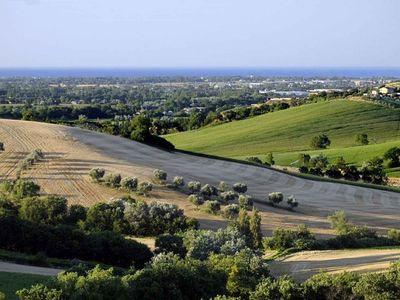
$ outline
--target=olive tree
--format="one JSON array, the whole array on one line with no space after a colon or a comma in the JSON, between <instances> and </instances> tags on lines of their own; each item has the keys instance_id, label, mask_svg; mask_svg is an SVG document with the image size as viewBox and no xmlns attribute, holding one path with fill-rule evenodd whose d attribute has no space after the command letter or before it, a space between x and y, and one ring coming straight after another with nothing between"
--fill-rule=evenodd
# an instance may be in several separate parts
<instances>
[{"instance_id":1,"label":"olive tree","mask_svg":"<svg viewBox=\"0 0 400 300\"><path fill-rule=\"evenodd\" d=\"M283 194L280 192L273 192L269 194L268 197L269 202L273 205L276 205L283 201Z\"/></svg>"},{"instance_id":2,"label":"olive tree","mask_svg":"<svg viewBox=\"0 0 400 300\"><path fill-rule=\"evenodd\" d=\"M147 182L140 182L138 185L137 189L138 193L143 195L146 196L147 196L150 191L152 191L153 185L151 183Z\"/></svg>"},{"instance_id":3,"label":"olive tree","mask_svg":"<svg viewBox=\"0 0 400 300\"><path fill-rule=\"evenodd\" d=\"M221 180L218 186L218 190L221 192L224 192L228 190L228 186L226 182L222 181Z\"/></svg>"},{"instance_id":4,"label":"olive tree","mask_svg":"<svg viewBox=\"0 0 400 300\"><path fill-rule=\"evenodd\" d=\"M185 185L184 178L181 176L175 176L173 180L173 185L175 188L179 188L184 186Z\"/></svg>"},{"instance_id":5,"label":"olive tree","mask_svg":"<svg viewBox=\"0 0 400 300\"><path fill-rule=\"evenodd\" d=\"M214 195L216 196L218 195L218 191L217 188L209 184L205 184L201 189L200 191L203 196L205 196L210 197Z\"/></svg>"},{"instance_id":6,"label":"olive tree","mask_svg":"<svg viewBox=\"0 0 400 300\"><path fill-rule=\"evenodd\" d=\"M253 206L253 200L251 196L245 195L239 195L238 202L241 209L243 209L250 210Z\"/></svg>"},{"instance_id":7,"label":"olive tree","mask_svg":"<svg viewBox=\"0 0 400 300\"><path fill-rule=\"evenodd\" d=\"M165 183L165 182L167 178L167 173L164 171L159 169L155 169L153 172L153 174L155 181L161 183L161 184Z\"/></svg>"},{"instance_id":8,"label":"olive tree","mask_svg":"<svg viewBox=\"0 0 400 300\"><path fill-rule=\"evenodd\" d=\"M205 201L204 205L205 209L208 213L215 214L217 214L218 211L220 211L221 207L219 202L214 200L207 200L209 201Z\"/></svg>"},{"instance_id":9,"label":"olive tree","mask_svg":"<svg viewBox=\"0 0 400 300\"><path fill-rule=\"evenodd\" d=\"M330 146L331 142L327 135L326 134L322 134L312 138L310 146L315 149L324 149Z\"/></svg>"},{"instance_id":10,"label":"olive tree","mask_svg":"<svg viewBox=\"0 0 400 300\"><path fill-rule=\"evenodd\" d=\"M233 188L234 191L240 194L242 194L246 193L247 189L247 185L243 183L235 183L232 188Z\"/></svg>"},{"instance_id":11,"label":"olive tree","mask_svg":"<svg viewBox=\"0 0 400 300\"><path fill-rule=\"evenodd\" d=\"M192 193L196 193L200 192L201 188L201 183L198 181L192 181L188 182L187 186L190 192Z\"/></svg>"},{"instance_id":12,"label":"olive tree","mask_svg":"<svg viewBox=\"0 0 400 300\"><path fill-rule=\"evenodd\" d=\"M291 196L290 196L287 198L287 202L288 206L292 209L298 206L298 203L296 199L292 194Z\"/></svg>"},{"instance_id":13,"label":"olive tree","mask_svg":"<svg viewBox=\"0 0 400 300\"><path fill-rule=\"evenodd\" d=\"M202 204L204 203L204 198L201 196L196 194L192 194L188 196L188 200L192 203L197 207Z\"/></svg>"},{"instance_id":14,"label":"olive tree","mask_svg":"<svg viewBox=\"0 0 400 300\"><path fill-rule=\"evenodd\" d=\"M220 194L220 198L223 203L227 203L227 202L235 200L236 196L235 192L231 191L225 191L227 192L223 192Z\"/></svg>"},{"instance_id":15,"label":"olive tree","mask_svg":"<svg viewBox=\"0 0 400 300\"><path fill-rule=\"evenodd\" d=\"M109 174L109 175L105 177L105 184L111 187L113 187L115 188L120 186L121 179L121 175L119 174Z\"/></svg>"},{"instance_id":16,"label":"olive tree","mask_svg":"<svg viewBox=\"0 0 400 300\"><path fill-rule=\"evenodd\" d=\"M227 205L224 209L224 216L229 219L232 220L236 218L239 214L240 209L239 205L235 204L229 204L231 205Z\"/></svg>"},{"instance_id":17,"label":"olive tree","mask_svg":"<svg viewBox=\"0 0 400 300\"><path fill-rule=\"evenodd\" d=\"M138 179L134 177L126 177L121 180L121 187L125 190L130 192L135 191L136 191L138 183Z\"/></svg>"},{"instance_id":18,"label":"olive tree","mask_svg":"<svg viewBox=\"0 0 400 300\"><path fill-rule=\"evenodd\" d=\"M105 169L101 168L93 168L92 170L91 168L89 175L92 179L96 181L100 181L100 179L104 177L105 173Z\"/></svg>"}]
</instances>

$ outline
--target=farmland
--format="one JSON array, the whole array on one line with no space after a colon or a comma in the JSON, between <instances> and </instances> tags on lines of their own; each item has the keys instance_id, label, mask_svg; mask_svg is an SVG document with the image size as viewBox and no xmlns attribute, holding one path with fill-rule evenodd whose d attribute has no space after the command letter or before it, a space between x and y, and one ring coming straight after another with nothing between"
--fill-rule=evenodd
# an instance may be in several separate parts
<instances>
[{"instance_id":1,"label":"farmland","mask_svg":"<svg viewBox=\"0 0 400 300\"><path fill-rule=\"evenodd\" d=\"M312 181L267 169L230 162L193 156L178 152L168 152L122 138L80 129L41 123L22 121L0 120L0 140L5 142L6 151L0 154L0 167L3 178L14 179L17 162L33 149L41 148L45 155L45 160L23 174L23 178L31 178L41 186L43 194L58 194L66 197L70 203L80 203L88 206L97 202L121 195L120 191L93 183L88 176L89 170L94 167L104 167L107 172L120 173L125 176L135 176L142 180L150 180L154 168L161 168L168 172L169 178L180 174L186 181L194 180L217 185L219 181L223 180L230 184L241 181L247 183L249 188L248 193L261 201L265 201L266 195L271 192L280 191L286 196L294 194L300 203L299 208L294 212L269 206L261 203L256 204L262 215L262 228L266 233L277 227L295 228L299 223L305 223L316 233L322 235L333 234L325 217L336 210L345 210L353 222L360 224L368 224L378 229L398 228L398 217L396 213L400 205L398 193L396 193L334 183ZM198 210L186 199L188 195L160 186L152 192L150 200L173 203L184 209L186 215L197 218L204 228L216 228L224 226L228 223L219 216L211 215Z\"/></svg>"},{"instance_id":2,"label":"farmland","mask_svg":"<svg viewBox=\"0 0 400 300\"><path fill-rule=\"evenodd\" d=\"M273 152L275 160L278 165L289 165L296 161L299 153L324 154L331 160L343 155L347 162L360 166L367 159L377 156L382 156L386 150L400 143L400 109L393 109L357 100L342 99L309 104L240 121L166 136L167 139L180 149L226 157L244 159L249 156L257 156L263 159L268 152ZM322 133L327 134L332 142L328 150L312 150L310 143L312 137ZM367 133L370 144L365 146L358 146L355 141L355 134ZM397 176L396 170L387 170Z\"/></svg>"}]
</instances>

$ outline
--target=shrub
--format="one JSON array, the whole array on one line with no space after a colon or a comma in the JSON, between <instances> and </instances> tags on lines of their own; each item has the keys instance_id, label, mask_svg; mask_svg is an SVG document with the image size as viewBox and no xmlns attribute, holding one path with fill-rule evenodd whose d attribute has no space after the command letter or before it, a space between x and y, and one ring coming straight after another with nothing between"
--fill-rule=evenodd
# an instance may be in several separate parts
<instances>
[{"instance_id":1,"label":"shrub","mask_svg":"<svg viewBox=\"0 0 400 300\"><path fill-rule=\"evenodd\" d=\"M261 165L264 163L257 157L247 157L246 160L253 163Z\"/></svg>"},{"instance_id":2,"label":"shrub","mask_svg":"<svg viewBox=\"0 0 400 300\"><path fill-rule=\"evenodd\" d=\"M231 191L225 191L227 192L223 192L220 194L220 198L223 203L227 203L227 202L235 200L236 196L235 192Z\"/></svg>"},{"instance_id":3,"label":"shrub","mask_svg":"<svg viewBox=\"0 0 400 300\"><path fill-rule=\"evenodd\" d=\"M386 151L384 155L384 159L389 161L388 166L392 168L392 167L396 167L400 166L400 147L392 147Z\"/></svg>"},{"instance_id":4,"label":"shrub","mask_svg":"<svg viewBox=\"0 0 400 300\"><path fill-rule=\"evenodd\" d=\"M229 204L231 205L227 205L224 209L224 216L229 219L231 220L236 219L239 213L240 209L239 205L235 204Z\"/></svg>"},{"instance_id":5,"label":"shrub","mask_svg":"<svg viewBox=\"0 0 400 300\"><path fill-rule=\"evenodd\" d=\"M368 135L365 133L361 133L363 134L357 134L355 138L356 143L360 145L367 145L369 144Z\"/></svg>"},{"instance_id":6,"label":"shrub","mask_svg":"<svg viewBox=\"0 0 400 300\"><path fill-rule=\"evenodd\" d=\"M217 214L220 209L221 209L220 204L218 201L212 200L207 200L209 201L205 201L204 208L205 206L205 211L212 214Z\"/></svg>"},{"instance_id":7,"label":"shrub","mask_svg":"<svg viewBox=\"0 0 400 300\"><path fill-rule=\"evenodd\" d=\"M332 165L334 166L330 166L325 172L325 176L326 175L331 178L341 178L342 176L342 174L338 167L336 165Z\"/></svg>"},{"instance_id":8,"label":"shrub","mask_svg":"<svg viewBox=\"0 0 400 300\"><path fill-rule=\"evenodd\" d=\"M173 184L175 188L179 188L184 186L185 185L184 178L181 176L175 176L173 180Z\"/></svg>"},{"instance_id":9,"label":"shrub","mask_svg":"<svg viewBox=\"0 0 400 300\"><path fill-rule=\"evenodd\" d=\"M298 203L296 199L293 195L292 195L288 197L287 202L288 206L292 209L298 206Z\"/></svg>"},{"instance_id":10,"label":"shrub","mask_svg":"<svg viewBox=\"0 0 400 300\"><path fill-rule=\"evenodd\" d=\"M33 181L29 180L24 180L18 179L14 184L12 188L12 194L18 198L32 197L37 196L38 196L40 190L40 186L34 183Z\"/></svg>"},{"instance_id":11,"label":"shrub","mask_svg":"<svg viewBox=\"0 0 400 300\"><path fill-rule=\"evenodd\" d=\"M270 151L267 155L266 160L267 164L272 165L276 164L275 163L273 156L273 153L271 152Z\"/></svg>"},{"instance_id":12,"label":"shrub","mask_svg":"<svg viewBox=\"0 0 400 300\"><path fill-rule=\"evenodd\" d=\"M197 181L190 181L187 186L188 186L189 191L192 193L196 193L200 192L201 188L201 183Z\"/></svg>"},{"instance_id":13,"label":"shrub","mask_svg":"<svg viewBox=\"0 0 400 300\"><path fill-rule=\"evenodd\" d=\"M300 173L304 173L305 174L309 172L309 171L308 167L304 166L300 166L302 167L298 167L300 168L298 169Z\"/></svg>"},{"instance_id":14,"label":"shrub","mask_svg":"<svg viewBox=\"0 0 400 300\"><path fill-rule=\"evenodd\" d=\"M2 142L0 142L0 151L4 151L5 150L4 143Z\"/></svg>"},{"instance_id":15,"label":"shrub","mask_svg":"<svg viewBox=\"0 0 400 300\"><path fill-rule=\"evenodd\" d=\"M316 156L313 156L310 160L309 165L312 167L321 169L325 169L327 166L329 162L327 156L323 155L324 154L320 154Z\"/></svg>"},{"instance_id":16,"label":"shrub","mask_svg":"<svg viewBox=\"0 0 400 300\"><path fill-rule=\"evenodd\" d=\"M219 183L218 189L220 192L224 192L228 190L228 184L227 186L226 182L222 181Z\"/></svg>"},{"instance_id":17,"label":"shrub","mask_svg":"<svg viewBox=\"0 0 400 300\"><path fill-rule=\"evenodd\" d=\"M67 205L67 199L60 197L48 196L50 197L36 198L37 197L23 199L21 202L20 215L22 219L30 221L36 223L41 223L45 224L56 225L64 223L66 219L68 210Z\"/></svg>"},{"instance_id":18,"label":"shrub","mask_svg":"<svg viewBox=\"0 0 400 300\"><path fill-rule=\"evenodd\" d=\"M217 188L209 184L206 184L201 188L200 193L203 195L207 197L210 197L214 195L216 196L218 195L218 191Z\"/></svg>"},{"instance_id":19,"label":"shrub","mask_svg":"<svg viewBox=\"0 0 400 300\"><path fill-rule=\"evenodd\" d=\"M167 173L164 171L159 169L155 169L153 172L153 174L155 181L160 183L162 184L166 181L167 177Z\"/></svg>"},{"instance_id":20,"label":"shrub","mask_svg":"<svg viewBox=\"0 0 400 300\"><path fill-rule=\"evenodd\" d=\"M164 253L173 253L180 256L181 258L185 257L185 256L187 252L185 245L184 247L183 239L182 237L175 235L168 234L164 234L158 236L155 241L155 248L154 252L157 254Z\"/></svg>"},{"instance_id":21,"label":"shrub","mask_svg":"<svg viewBox=\"0 0 400 300\"><path fill-rule=\"evenodd\" d=\"M142 195L147 196L150 191L152 191L153 185L151 183L147 182L141 182L138 184L137 191L138 193Z\"/></svg>"},{"instance_id":22,"label":"shrub","mask_svg":"<svg viewBox=\"0 0 400 300\"><path fill-rule=\"evenodd\" d=\"M247 189L247 185L243 183L235 183L232 188L233 188L234 191L240 194L242 194L246 193Z\"/></svg>"},{"instance_id":23,"label":"shrub","mask_svg":"<svg viewBox=\"0 0 400 300\"><path fill-rule=\"evenodd\" d=\"M96 181L100 181L100 179L104 177L105 173L105 169L101 168L94 168L90 171L89 175L92 179Z\"/></svg>"},{"instance_id":24,"label":"shrub","mask_svg":"<svg viewBox=\"0 0 400 300\"><path fill-rule=\"evenodd\" d=\"M313 249L315 245L315 237L308 229L305 225L299 225L297 230L292 230L279 228L273 231L272 237L266 238L264 240L264 248L275 250L293 248L297 248L298 250Z\"/></svg>"},{"instance_id":25,"label":"shrub","mask_svg":"<svg viewBox=\"0 0 400 300\"><path fill-rule=\"evenodd\" d=\"M328 137L327 135L323 134L318 136L313 137L311 141L310 146L315 149L324 149L330 146L331 142Z\"/></svg>"},{"instance_id":26,"label":"shrub","mask_svg":"<svg viewBox=\"0 0 400 300\"><path fill-rule=\"evenodd\" d=\"M251 210L251 209L253 206L253 200L251 196L245 195L239 195L238 202L241 209Z\"/></svg>"},{"instance_id":27,"label":"shrub","mask_svg":"<svg viewBox=\"0 0 400 300\"><path fill-rule=\"evenodd\" d=\"M69 224L76 224L80 221L82 221L86 220L87 208L83 207L85 206L74 204L76 205L71 205L68 209L68 213L66 221Z\"/></svg>"},{"instance_id":28,"label":"shrub","mask_svg":"<svg viewBox=\"0 0 400 300\"><path fill-rule=\"evenodd\" d=\"M273 192L269 194L268 197L269 202L273 205L276 205L283 201L283 194L280 192Z\"/></svg>"},{"instance_id":29,"label":"shrub","mask_svg":"<svg viewBox=\"0 0 400 300\"><path fill-rule=\"evenodd\" d=\"M197 207L202 204L204 203L204 198L201 196L196 194L192 194L188 196L188 200L192 203Z\"/></svg>"},{"instance_id":30,"label":"shrub","mask_svg":"<svg viewBox=\"0 0 400 300\"><path fill-rule=\"evenodd\" d=\"M388 238L396 242L396 243L400 243L400 231L394 229L390 229L387 234Z\"/></svg>"},{"instance_id":31,"label":"shrub","mask_svg":"<svg viewBox=\"0 0 400 300\"><path fill-rule=\"evenodd\" d=\"M104 182L105 180L105 184L108 186L115 188L120 186L121 179L121 175L119 174L111 174L107 176L106 175Z\"/></svg>"},{"instance_id":32,"label":"shrub","mask_svg":"<svg viewBox=\"0 0 400 300\"><path fill-rule=\"evenodd\" d=\"M138 184L138 179L134 177L126 177L121 180L121 187L125 190L129 192L131 192L136 191Z\"/></svg>"},{"instance_id":33,"label":"shrub","mask_svg":"<svg viewBox=\"0 0 400 300\"><path fill-rule=\"evenodd\" d=\"M342 235L340 234L345 234L349 231L350 227L346 214L344 211L336 211L333 215L329 216L328 215L328 220L329 220L331 224L331 228L334 229L337 234Z\"/></svg>"}]
</instances>

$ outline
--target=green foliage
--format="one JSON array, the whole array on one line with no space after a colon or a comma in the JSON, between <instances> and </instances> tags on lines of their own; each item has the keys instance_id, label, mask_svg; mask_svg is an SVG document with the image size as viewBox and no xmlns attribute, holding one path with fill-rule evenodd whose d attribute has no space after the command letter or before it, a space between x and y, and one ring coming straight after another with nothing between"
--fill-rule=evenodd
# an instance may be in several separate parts
<instances>
[{"instance_id":1,"label":"green foliage","mask_svg":"<svg viewBox=\"0 0 400 300\"><path fill-rule=\"evenodd\" d=\"M316 149L324 149L330 146L331 142L326 134L323 134L313 137L310 143L311 148Z\"/></svg>"},{"instance_id":2,"label":"green foliage","mask_svg":"<svg viewBox=\"0 0 400 300\"><path fill-rule=\"evenodd\" d=\"M325 169L329 163L328 159L325 155L321 154L314 156L310 159L309 164L312 167L321 169Z\"/></svg>"},{"instance_id":3,"label":"green foliage","mask_svg":"<svg viewBox=\"0 0 400 300\"><path fill-rule=\"evenodd\" d=\"M283 194L280 192L273 192L269 194L268 195L268 200L272 205L276 205L283 201Z\"/></svg>"},{"instance_id":4,"label":"green foliage","mask_svg":"<svg viewBox=\"0 0 400 300\"><path fill-rule=\"evenodd\" d=\"M126 232L127 225L124 219L124 214L125 204L121 201L115 201L110 203L97 203L93 205L89 208L87 212L87 216L85 221L81 223L82 228L89 231L93 232L112 231L120 233Z\"/></svg>"},{"instance_id":5,"label":"green foliage","mask_svg":"<svg viewBox=\"0 0 400 300\"><path fill-rule=\"evenodd\" d=\"M156 182L164 184L167 178L167 173L164 171L159 169L155 169L153 172L153 175Z\"/></svg>"},{"instance_id":6,"label":"green foliage","mask_svg":"<svg viewBox=\"0 0 400 300\"><path fill-rule=\"evenodd\" d=\"M235 204L230 204L226 206L225 207L223 213L226 218L230 220L233 220L238 217L240 209L239 205Z\"/></svg>"},{"instance_id":7,"label":"green foliage","mask_svg":"<svg viewBox=\"0 0 400 300\"><path fill-rule=\"evenodd\" d=\"M188 196L188 200L192 203L197 207L200 205L202 205L204 202L204 198L201 196L196 194L192 194Z\"/></svg>"},{"instance_id":8,"label":"green foliage","mask_svg":"<svg viewBox=\"0 0 400 300\"><path fill-rule=\"evenodd\" d=\"M153 185L151 183L147 182L140 182L137 187L137 192L142 195L147 196L148 196L149 192L152 191Z\"/></svg>"},{"instance_id":9,"label":"green foliage","mask_svg":"<svg viewBox=\"0 0 400 300\"><path fill-rule=\"evenodd\" d=\"M189 181L187 185L190 192L192 193L196 193L200 192L201 188L201 183L197 181Z\"/></svg>"},{"instance_id":10,"label":"green foliage","mask_svg":"<svg viewBox=\"0 0 400 300\"><path fill-rule=\"evenodd\" d=\"M173 179L173 184L175 188L180 188L185 186L185 182L183 177L181 176L175 176Z\"/></svg>"},{"instance_id":11,"label":"green foliage","mask_svg":"<svg viewBox=\"0 0 400 300\"><path fill-rule=\"evenodd\" d=\"M274 165L275 163L273 156L273 153L271 152L269 152L266 157L266 163L269 165Z\"/></svg>"},{"instance_id":12,"label":"green foliage","mask_svg":"<svg viewBox=\"0 0 400 300\"><path fill-rule=\"evenodd\" d=\"M288 206L292 209L298 206L298 203L296 199L293 195L292 195L288 197L287 202Z\"/></svg>"},{"instance_id":13,"label":"green foliage","mask_svg":"<svg viewBox=\"0 0 400 300\"><path fill-rule=\"evenodd\" d=\"M205 200L204 207L205 211L212 214L216 214L220 211L221 207L219 202L215 200L207 200L206 202Z\"/></svg>"},{"instance_id":14,"label":"green foliage","mask_svg":"<svg viewBox=\"0 0 400 300\"><path fill-rule=\"evenodd\" d=\"M99 181L104 177L105 173L105 169L101 168L94 168L90 170L89 175L93 180L98 181Z\"/></svg>"},{"instance_id":15,"label":"green foliage","mask_svg":"<svg viewBox=\"0 0 400 300\"><path fill-rule=\"evenodd\" d=\"M205 185L201 187L200 193L204 196L206 197L217 196L218 194L218 189L214 186L209 184L205 184Z\"/></svg>"},{"instance_id":16,"label":"green foliage","mask_svg":"<svg viewBox=\"0 0 400 300\"><path fill-rule=\"evenodd\" d=\"M396 167L400 166L400 147L393 147L389 149L384 153L384 159L389 161L389 167Z\"/></svg>"},{"instance_id":17,"label":"green foliage","mask_svg":"<svg viewBox=\"0 0 400 300\"><path fill-rule=\"evenodd\" d=\"M283 276L275 280L269 277L265 278L258 283L254 291L250 292L249 300L287 300L300 299L301 291L300 287L288 276ZM309 297L304 299L310 299Z\"/></svg>"},{"instance_id":18,"label":"green foliage","mask_svg":"<svg viewBox=\"0 0 400 300\"><path fill-rule=\"evenodd\" d=\"M220 192L224 192L228 191L228 187L229 188L227 183L223 181L220 181L219 186L218 184L218 189Z\"/></svg>"},{"instance_id":19,"label":"green foliage","mask_svg":"<svg viewBox=\"0 0 400 300\"><path fill-rule=\"evenodd\" d=\"M254 208L253 209L252 214L250 217L249 223L249 227L251 239L251 247L254 249L261 249L262 247L262 242L261 221L261 217L258 210Z\"/></svg>"},{"instance_id":20,"label":"green foliage","mask_svg":"<svg viewBox=\"0 0 400 300\"><path fill-rule=\"evenodd\" d=\"M365 133L360 133L362 134L358 134L355 136L355 140L357 144L362 145L367 145L369 144L368 135Z\"/></svg>"},{"instance_id":21,"label":"green foliage","mask_svg":"<svg viewBox=\"0 0 400 300\"><path fill-rule=\"evenodd\" d=\"M131 192L136 191L138 184L138 179L134 177L126 177L121 180L121 188L125 190L126 191Z\"/></svg>"},{"instance_id":22,"label":"green foliage","mask_svg":"<svg viewBox=\"0 0 400 300\"><path fill-rule=\"evenodd\" d=\"M345 212L343 211L336 211L333 215L329 216L328 215L328 220L329 220L331 224L331 228L334 229L337 234L339 234L339 235L348 233L350 228L350 224L349 223Z\"/></svg>"},{"instance_id":23,"label":"green foliage","mask_svg":"<svg viewBox=\"0 0 400 300\"><path fill-rule=\"evenodd\" d=\"M19 211L21 218L35 223L39 223L52 225L56 225L64 223L67 217L68 213L67 200L61 197L51 196L47 197L37 198L39 197L27 198L21 200L21 207Z\"/></svg>"},{"instance_id":24,"label":"green foliage","mask_svg":"<svg viewBox=\"0 0 400 300\"><path fill-rule=\"evenodd\" d=\"M381 184L387 182L387 178L385 174L383 165L383 161L382 159L378 157L374 157L363 164L361 171L361 176L362 180L368 182L377 184Z\"/></svg>"},{"instance_id":25,"label":"green foliage","mask_svg":"<svg viewBox=\"0 0 400 300\"><path fill-rule=\"evenodd\" d=\"M43 284L37 284L28 289L23 289L17 292L17 296L22 300L61 300L63 299L61 290L53 289L49 288Z\"/></svg>"},{"instance_id":26,"label":"green foliage","mask_svg":"<svg viewBox=\"0 0 400 300\"><path fill-rule=\"evenodd\" d=\"M234 191L240 194L242 194L246 193L247 189L247 185L243 183L235 183L232 187Z\"/></svg>"},{"instance_id":27,"label":"green foliage","mask_svg":"<svg viewBox=\"0 0 400 300\"><path fill-rule=\"evenodd\" d=\"M268 249L279 250L291 248L297 248L298 250L311 249L314 247L315 241L315 237L308 229L305 225L299 225L298 230L293 230L283 229L279 228L273 231L272 237L264 239L264 247Z\"/></svg>"},{"instance_id":28,"label":"green foliage","mask_svg":"<svg viewBox=\"0 0 400 300\"><path fill-rule=\"evenodd\" d=\"M241 209L245 209L250 210L253 206L253 200L251 196L247 195L239 195L238 199L238 203Z\"/></svg>"},{"instance_id":29,"label":"green foliage","mask_svg":"<svg viewBox=\"0 0 400 300\"><path fill-rule=\"evenodd\" d=\"M0 151L5 151L4 143L2 142L0 142ZM0 297L0 299L1 299L1 298Z\"/></svg>"},{"instance_id":30,"label":"green foliage","mask_svg":"<svg viewBox=\"0 0 400 300\"><path fill-rule=\"evenodd\" d=\"M187 251L184 245L182 237L175 235L168 234L158 235L155 241L155 251L153 251L157 254L164 253L173 253L177 255L182 258L186 255Z\"/></svg>"},{"instance_id":31,"label":"green foliage","mask_svg":"<svg viewBox=\"0 0 400 300\"><path fill-rule=\"evenodd\" d=\"M78 224L78 222L86 220L87 216L87 208L84 207L84 206L76 204L72 204L74 205L69 206L68 211L68 215L66 221L67 224Z\"/></svg>"},{"instance_id":32,"label":"green foliage","mask_svg":"<svg viewBox=\"0 0 400 300\"><path fill-rule=\"evenodd\" d=\"M121 179L122 179L120 174L108 174L104 179L104 183L108 186L115 188L118 188L120 185Z\"/></svg>"},{"instance_id":33,"label":"green foliage","mask_svg":"<svg viewBox=\"0 0 400 300\"><path fill-rule=\"evenodd\" d=\"M30 180L23 180L19 179L13 184L12 189L12 193L16 198L21 199L27 197L31 197L38 196L38 194L40 190L40 186Z\"/></svg>"},{"instance_id":34,"label":"green foliage","mask_svg":"<svg viewBox=\"0 0 400 300\"><path fill-rule=\"evenodd\" d=\"M298 156L298 165L300 168L303 167L308 167L310 162L311 156L309 154L299 153Z\"/></svg>"},{"instance_id":35,"label":"green foliage","mask_svg":"<svg viewBox=\"0 0 400 300\"><path fill-rule=\"evenodd\" d=\"M236 196L236 193L232 191L225 191L220 194L220 199L222 203L227 203L227 202L235 200Z\"/></svg>"}]
</instances>

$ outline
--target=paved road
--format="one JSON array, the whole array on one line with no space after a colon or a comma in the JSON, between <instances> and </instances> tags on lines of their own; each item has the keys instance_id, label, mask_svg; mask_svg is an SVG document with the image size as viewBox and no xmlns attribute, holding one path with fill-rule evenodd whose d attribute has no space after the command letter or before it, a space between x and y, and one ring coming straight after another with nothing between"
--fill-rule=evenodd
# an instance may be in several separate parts
<instances>
[{"instance_id":1,"label":"paved road","mask_svg":"<svg viewBox=\"0 0 400 300\"><path fill-rule=\"evenodd\" d=\"M58 269L32 266L6 262L0 262L0 272L24 273L29 274L33 274L50 276L54 276L63 271L64 270Z\"/></svg>"}]
</instances>

